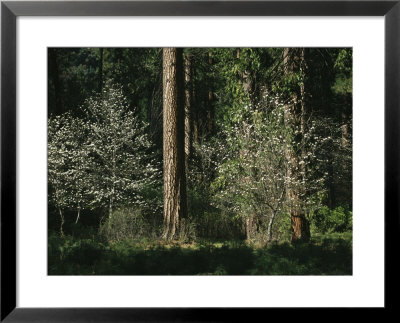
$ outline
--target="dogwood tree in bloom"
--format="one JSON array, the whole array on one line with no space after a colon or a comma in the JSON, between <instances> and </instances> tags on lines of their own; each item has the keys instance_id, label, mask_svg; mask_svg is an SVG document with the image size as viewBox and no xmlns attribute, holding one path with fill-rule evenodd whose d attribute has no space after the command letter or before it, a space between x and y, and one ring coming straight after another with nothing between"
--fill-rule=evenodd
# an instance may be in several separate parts
<instances>
[{"instance_id":1,"label":"dogwood tree in bloom","mask_svg":"<svg viewBox=\"0 0 400 323\"><path fill-rule=\"evenodd\" d=\"M217 167L218 175L213 184L215 192L215 205L220 208L224 208L242 217L248 227L248 238L254 235L255 231L266 232L268 242L273 238L273 225L279 215L283 215L292 202L286 193L288 188L298 187L305 205L300 206L305 210L312 208L315 201L315 193L322 190L324 176L315 177L313 169L315 165L315 149L326 138L318 138L314 133L315 125L310 125L301 142L295 141L296 131L284 125L284 105L278 97L270 98L266 96L262 102L254 107L249 106L243 109L243 113L233 127L224 130L225 145L219 145L220 155L220 162ZM307 146L307 154L301 155L298 165L300 176L293 176L288 171L288 167L294 167L288 164L286 153L288 149L300 151Z\"/></svg>"},{"instance_id":2,"label":"dogwood tree in bloom","mask_svg":"<svg viewBox=\"0 0 400 323\"><path fill-rule=\"evenodd\" d=\"M68 113L63 115L49 118L48 123L48 168L49 196L53 206L59 210L61 224L60 229L61 234L64 221L64 211L67 209L76 211L76 223L79 219L81 210L89 206L92 198L90 191L91 184L90 169L92 165L92 158L90 154L87 138L88 124L80 119L74 118Z\"/></svg>"},{"instance_id":3,"label":"dogwood tree in bloom","mask_svg":"<svg viewBox=\"0 0 400 323\"><path fill-rule=\"evenodd\" d=\"M75 222L78 222L82 209L105 208L110 218L115 207L131 205L147 208L152 201L144 197L146 190L150 190L160 179L160 171L152 150L152 146L145 132L145 125L140 123L134 112L129 110L126 99L123 95L121 88L111 85L106 85L102 93L87 100L82 108L85 119L73 118L69 113L49 119L48 124L48 157L49 195L52 206L56 208L60 215L61 223L60 232L64 221L64 213L65 209L77 211Z\"/></svg>"},{"instance_id":4,"label":"dogwood tree in bloom","mask_svg":"<svg viewBox=\"0 0 400 323\"><path fill-rule=\"evenodd\" d=\"M134 111L129 110L127 100L124 96L121 88L109 84L104 87L101 95L89 98L86 102L84 109L89 128L88 137L90 151L93 158L92 174L93 178L92 187L92 194L97 204L108 208L108 214L111 218L114 207L121 205L135 205L145 207L147 203L143 196L143 192L157 182L160 177L160 172L155 159L151 151L152 146L145 132L145 125L140 123Z\"/></svg>"}]
</instances>

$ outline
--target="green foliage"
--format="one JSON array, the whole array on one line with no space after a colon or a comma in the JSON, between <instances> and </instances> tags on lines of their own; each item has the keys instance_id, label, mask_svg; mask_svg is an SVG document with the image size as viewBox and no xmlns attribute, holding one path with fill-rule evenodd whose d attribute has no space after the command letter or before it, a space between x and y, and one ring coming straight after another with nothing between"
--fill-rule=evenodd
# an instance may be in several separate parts
<instances>
[{"instance_id":1,"label":"green foliage","mask_svg":"<svg viewBox=\"0 0 400 323\"><path fill-rule=\"evenodd\" d=\"M309 243L303 244L293 245L289 243L275 244L265 248L257 250L256 253L254 268L250 270L250 273L256 275L352 275L352 239L351 234L343 235L334 234L318 237Z\"/></svg>"},{"instance_id":2,"label":"green foliage","mask_svg":"<svg viewBox=\"0 0 400 323\"><path fill-rule=\"evenodd\" d=\"M99 77L99 52L98 48L54 48L49 50L49 57L53 56L57 63L57 70L55 70L55 66L49 65L49 115L56 113L55 108L57 95L59 96L64 108L64 112L69 112L78 117L79 111L75 108L81 105L84 101L98 89ZM61 86L60 92L56 94L55 87L56 78L58 78ZM74 95L64 95L70 93Z\"/></svg>"},{"instance_id":3,"label":"green foliage","mask_svg":"<svg viewBox=\"0 0 400 323\"><path fill-rule=\"evenodd\" d=\"M337 77L335 82L332 87L332 90L336 93L341 94L345 94L352 93L352 85L353 81L351 77L346 77L342 75L341 75Z\"/></svg>"},{"instance_id":4,"label":"green foliage","mask_svg":"<svg viewBox=\"0 0 400 323\"><path fill-rule=\"evenodd\" d=\"M85 239L75 238L68 236L64 238L60 238L59 236L53 234L49 236L48 245L48 256L49 262L48 266L49 274L55 272L59 272L66 275L82 275L95 274L95 268L102 256L107 250L105 245L100 241L92 239Z\"/></svg>"},{"instance_id":5,"label":"green foliage","mask_svg":"<svg viewBox=\"0 0 400 323\"><path fill-rule=\"evenodd\" d=\"M156 242L124 240L114 243L104 243L100 241L89 239L79 239L71 237L61 238L57 235L49 235L49 275L196 275L352 275L352 240L351 233L346 234L333 234L315 237L311 244L301 244L294 246L288 243L277 243L261 248L253 248L240 241L234 240L217 243L209 240L189 245L162 245Z\"/></svg>"},{"instance_id":6,"label":"green foliage","mask_svg":"<svg viewBox=\"0 0 400 323\"><path fill-rule=\"evenodd\" d=\"M291 228L291 221L290 216L291 215L286 212L282 212L284 213L277 217L275 223L274 221L273 236L276 237L276 241L285 242L289 242L290 240Z\"/></svg>"},{"instance_id":7,"label":"green foliage","mask_svg":"<svg viewBox=\"0 0 400 323\"><path fill-rule=\"evenodd\" d=\"M122 92L127 102L129 109L136 109L140 120L144 121L151 122L151 118L149 118L149 108L157 111L161 111L162 107L160 92L162 88L159 82L162 76L161 49L157 48L104 48L104 80L112 79L119 84L123 84Z\"/></svg>"},{"instance_id":8,"label":"green foliage","mask_svg":"<svg viewBox=\"0 0 400 323\"><path fill-rule=\"evenodd\" d=\"M233 123L241 121L243 116L243 107L251 104L257 102L262 93L265 83L268 78L267 71L272 58L271 57L270 49L254 48L217 48L212 50L212 54L216 61L214 67L215 72L214 76L216 87L215 91L219 106L215 116L217 125L222 129L229 129Z\"/></svg>"},{"instance_id":9,"label":"green foliage","mask_svg":"<svg viewBox=\"0 0 400 323\"><path fill-rule=\"evenodd\" d=\"M138 240L142 238L150 238L154 239L158 237L161 224L161 219L158 217L149 215L145 216L140 208L135 206L116 209L111 216L101 225L99 233L103 236L110 242L116 242L124 240Z\"/></svg>"},{"instance_id":10,"label":"green foliage","mask_svg":"<svg viewBox=\"0 0 400 323\"><path fill-rule=\"evenodd\" d=\"M352 49L350 48L343 48L345 49L340 49L335 62L334 64L334 68L343 73L350 75L352 74Z\"/></svg>"},{"instance_id":11,"label":"green foliage","mask_svg":"<svg viewBox=\"0 0 400 323\"><path fill-rule=\"evenodd\" d=\"M311 216L311 227L314 231L319 233L336 232L343 232L352 230L352 212L346 208L339 206L332 210L327 207L328 206L324 206L314 212Z\"/></svg>"},{"instance_id":12,"label":"green foliage","mask_svg":"<svg viewBox=\"0 0 400 323\"><path fill-rule=\"evenodd\" d=\"M336 70L337 74L335 82L332 87L332 89L335 93L343 95L350 94L352 93L352 50L348 48L346 49L341 49L338 54L336 60L334 64L334 69Z\"/></svg>"}]
</instances>

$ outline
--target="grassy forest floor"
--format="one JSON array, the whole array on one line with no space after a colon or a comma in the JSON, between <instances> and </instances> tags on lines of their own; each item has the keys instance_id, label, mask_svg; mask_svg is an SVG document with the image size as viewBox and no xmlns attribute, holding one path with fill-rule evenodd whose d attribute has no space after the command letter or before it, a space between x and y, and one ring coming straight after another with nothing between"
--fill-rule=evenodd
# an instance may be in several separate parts
<instances>
[{"instance_id":1,"label":"grassy forest floor","mask_svg":"<svg viewBox=\"0 0 400 323\"><path fill-rule=\"evenodd\" d=\"M200 240L195 243L187 244L163 244L157 241L125 241L110 243L100 241L95 238L85 239L68 236L62 238L56 234L49 234L48 275L55 275L352 275L352 232L344 232L321 235L315 234L309 243L293 245L287 242L275 243L262 247L250 244L243 241L216 241Z\"/></svg>"}]
</instances>

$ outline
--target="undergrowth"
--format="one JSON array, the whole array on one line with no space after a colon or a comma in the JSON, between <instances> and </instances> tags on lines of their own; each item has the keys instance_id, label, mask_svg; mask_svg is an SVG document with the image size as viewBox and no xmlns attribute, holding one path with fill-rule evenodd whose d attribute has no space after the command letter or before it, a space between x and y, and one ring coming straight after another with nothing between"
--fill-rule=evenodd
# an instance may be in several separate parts
<instances>
[{"instance_id":1,"label":"undergrowth","mask_svg":"<svg viewBox=\"0 0 400 323\"><path fill-rule=\"evenodd\" d=\"M287 243L277 243L266 246L256 247L239 240L219 241L204 240L193 243L162 243L156 240L125 240L112 243L100 240L94 237L85 239L71 236L62 238L55 234L50 234L48 242L48 275L352 275L352 236L351 232L320 235L315 235L310 243L294 245Z\"/></svg>"}]
</instances>

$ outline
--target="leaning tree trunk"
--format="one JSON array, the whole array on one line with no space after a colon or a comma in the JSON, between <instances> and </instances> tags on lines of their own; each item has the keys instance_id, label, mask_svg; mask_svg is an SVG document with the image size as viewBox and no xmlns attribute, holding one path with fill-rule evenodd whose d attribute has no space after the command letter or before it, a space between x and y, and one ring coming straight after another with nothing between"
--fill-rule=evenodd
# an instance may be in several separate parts
<instances>
[{"instance_id":1,"label":"leaning tree trunk","mask_svg":"<svg viewBox=\"0 0 400 323\"><path fill-rule=\"evenodd\" d=\"M285 125L290 128L295 132L298 127L300 130L301 138L295 137L293 141L294 147L290 147L286 149L287 171L287 176L290 180L286 187L286 193L290 211L291 219L291 242L294 243L300 241L308 241L310 237L309 224L306 218L304 210L304 204L302 198L304 195L303 189L300 184L302 181L301 166L300 164L302 149L297 149L304 134L304 112L305 106L303 101L299 106L297 91L293 90L291 98L291 103L285 104L284 115ZM283 52L284 60L284 70L285 76L295 72L294 68L299 59L295 49L285 48ZM300 95L304 96L304 84L300 89Z\"/></svg>"},{"instance_id":2,"label":"leaning tree trunk","mask_svg":"<svg viewBox=\"0 0 400 323\"><path fill-rule=\"evenodd\" d=\"M183 64L182 49L174 48L163 48L163 157L164 179L164 228L162 236L164 239L169 240L177 238L179 229L180 219L184 218L186 214L186 191L185 168L184 133L184 115L183 92Z\"/></svg>"}]
</instances>

